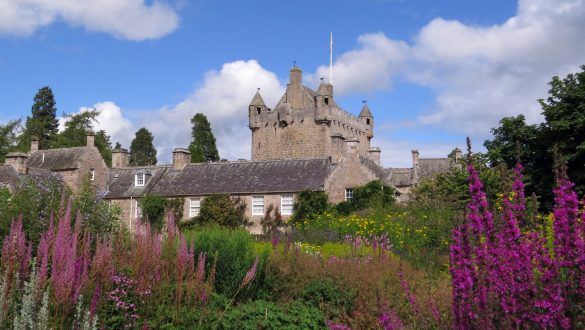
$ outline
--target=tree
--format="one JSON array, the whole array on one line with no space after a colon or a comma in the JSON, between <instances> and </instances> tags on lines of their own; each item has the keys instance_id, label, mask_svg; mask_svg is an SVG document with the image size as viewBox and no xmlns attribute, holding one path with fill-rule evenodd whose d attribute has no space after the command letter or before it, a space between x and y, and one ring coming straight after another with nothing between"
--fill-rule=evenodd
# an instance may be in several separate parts
<instances>
[{"instance_id":1,"label":"tree","mask_svg":"<svg viewBox=\"0 0 585 330\"><path fill-rule=\"evenodd\" d=\"M7 154L15 148L18 142L18 133L20 128L21 120L17 119L18 120L12 120L0 126L0 163L4 163L5 157Z\"/></svg>"},{"instance_id":2,"label":"tree","mask_svg":"<svg viewBox=\"0 0 585 330\"><path fill-rule=\"evenodd\" d=\"M191 162L195 163L208 162L215 162L220 160L216 145L216 140L211 130L210 124L204 114L198 113L191 119L192 126L192 134L193 140L189 146L189 149L191 153Z\"/></svg>"},{"instance_id":3,"label":"tree","mask_svg":"<svg viewBox=\"0 0 585 330\"><path fill-rule=\"evenodd\" d=\"M65 115L66 121L64 125L65 129L56 136L51 146L54 148L65 148L81 146L85 146L88 133L89 134L94 134L93 126L99 113L96 109L75 114L71 114ZM104 160L108 166L111 166L111 159L112 159L110 138L103 129L95 133L95 146L99 151Z\"/></svg>"},{"instance_id":4,"label":"tree","mask_svg":"<svg viewBox=\"0 0 585 330\"><path fill-rule=\"evenodd\" d=\"M116 227L121 214L121 209L115 204L111 204L103 200L104 194L99 192L96 186L93 184L88 175L83 178L79 194L75 196L73 203L73 208L81 213L83 227L89 231L95 237L111 233Z\"/></svg>"},{"instance_id":5,"label":"tree","mask_svg":"<svg viewBox=\"0 0 585 330\"><path fill-rule=\"evenodd\" d=\"M150 131L143 127L136 132L135 137L132 141L130 147L130 166L144 166L155 165L157 162L156 154L156 150L153 144L153 137Z\"/></svg>"},{"instance_id":6,"label":"tree","mask_svg":"<svg viewBox=\"0 0 585 330\"><path fill-rule=\"evenodd\" d=\"M245 216L246 204L242 199L238 197L233 198L227 194L214 194L207 197L202 201L199 215L193 218L191 222L198 225L212 225L216 224L222 226L234 228L239 227L244 227L249 225L249 219Z\"/></svg>"},{"instance_id":7,"label":"tree","mask_svg":"<svg viewBox=\"0 0 585 330\"><path fill-rule=\"evenodd\" d=\"M316 191L304 190L299 193L295 202L294 206L294 210L293 214L290 219L291 223L296 224L300 224L304 221L310 219L314 216L324 213L329 207L328 198L327 194L323 191Z\"/></svg>"},{"instance_id":8,"label":"tree","mask_svg":"<svg viewBox=\"0 0 585 330\"><path fill-rule=\"evenodd\" d=\"M58 133L59 122L56 117L56 102L52 91L50 87L40 88L34 98L34 103L31 109L32 116L27 118L25 126L25 129L19 144L19 150L24 151L28 151L30 147L30 142L32 137L37 137L39 140L39 149L45 149L49 148L52 141Z\"/></svg>"}]
</instances>

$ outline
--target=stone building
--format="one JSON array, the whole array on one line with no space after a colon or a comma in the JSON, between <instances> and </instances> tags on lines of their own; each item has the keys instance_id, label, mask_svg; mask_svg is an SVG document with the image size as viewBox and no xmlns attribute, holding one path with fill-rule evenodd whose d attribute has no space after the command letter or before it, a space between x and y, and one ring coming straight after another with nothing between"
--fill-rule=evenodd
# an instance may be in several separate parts
<instances>
[{"instance_id":1,"label":"stone building","mask_svg":"<svg viewBox=\"0 0 585 330\"><path fill-rule=\"evenodd\" d=\"M189 150L181 148L173 149L172 164L165 165L133 167L129 166L129 152L124 149L112 150L112 168L108 169L93 143L93 136L88 136L86 147L38 150L38 141L33 141L30 153L12 153L7 156L5 166L0 166L0 183L14 189L15 176L27 174L31 169L48 170L60 174L75 193L84 175L90 175L98 187L106 192L105 199L120 206L122 210L122 220L132 230L136 225L136 219L142 217L138 201L147 194L184 199L183 221L197 215L203 198L215 193L225 193L243 198L247 206L246 214L253 223L251 231L257 233L261 231L260 220L271 203L277 207L285 218L291 216L297 194L302 190L324 191L328 194L330 202L335 203L352 199L354 188L378 179L396 188L399 201L407 202L410 189L420 181L456 166L460 151L452 158L420 158L417 150L412 151L413 168L383 168L380 163L381 149L370 146L374 135L374 116L365 102L358 117L344 110L335 102L333 85L323 81L316 91L302 84L302 70L295 65L290 71L290 79L286 91L274 108L268 108L259 91L254 95L248 108L249 122L252 137L251 160L244 161L191 164Z\"/></svg>"},{"instance_id":2,"label":"stone building","mask_svg":"<svg viewBox=\"0 0 585 330\"><path fill-rule=\"evenodd\" d=\"M101 190L105 190L108 171L106 164L98 150L94 144L94 135L88 135L86 146L80 147L62 148L43 150L38 150L38 140L33 138L31 142L31 147L28 153L17 152L9 153L6 157L4 166L0 166L0 185L4 184L13 190L15 186L15 173L19 176L25 175L34 171L49 171L59 175L63 180L71 189L73 193L77 193L85 176L89 176L90 180Z\"/></svg>"}]
</instances>

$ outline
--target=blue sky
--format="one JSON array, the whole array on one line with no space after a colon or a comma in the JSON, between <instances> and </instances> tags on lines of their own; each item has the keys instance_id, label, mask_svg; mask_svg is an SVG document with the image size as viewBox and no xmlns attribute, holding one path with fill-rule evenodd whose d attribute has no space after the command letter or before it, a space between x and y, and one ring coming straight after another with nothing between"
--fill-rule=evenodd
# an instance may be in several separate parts
<instances>
[{"instance_id":1,"label":"blue sky","mask_svg":"<svg viewBox=\"0 0 585 330\"><path fill-rule=\"evenodd\" d=\"M247 106L258 86L270 107L274 105L286 86L288 72L294 61L303 69L305 83L314 88L320 76L328 76L329 32L334 34L334 81L336 102L349 112L358 113L363 99L367 99L376 121L374 144L381 147L384 166L411 166L410 149L418 148L422 157L442 157L456 146L463 147L465 136L471 136L478 148L502 116L525 114L531 123L540 121L540 111L536 99L546 97L550 77L577 71L585 61L585 0L462 1L359 0L353 1L200 1L88 0L83 3L71 0L0 0L0 122L29 115L33 97L38 88L48 85L53 89L60 113L74 113L91 106L102 112L96 127L109 131L113 140L128 146L134 132L143 125L153 131L160 161L169 161L172 147L183 147L189 144L190 118L197 112L204 112L211 120L222 158L250 158L250 134L247 125Z\"/></svg>"}]
</instances>

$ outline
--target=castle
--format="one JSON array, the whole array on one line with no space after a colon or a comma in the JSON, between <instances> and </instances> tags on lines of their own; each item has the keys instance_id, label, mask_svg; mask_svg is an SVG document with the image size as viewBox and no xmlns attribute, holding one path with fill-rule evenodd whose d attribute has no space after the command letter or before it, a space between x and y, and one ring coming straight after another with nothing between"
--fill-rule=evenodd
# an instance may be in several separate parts
<instances>
[{"instance_id":1,"label":"castle","mask_svg":"<svg viewBox=\"0 0 585 330\"><path fill-rule=\"evenodd\" d=\"M322 82L316 91L302 84L302 70L295 65L290 71L290 79L285 93L273 109L265 104L259 90L253 97L248 109L249 125L252 135L251 161L224 161L212 163L191 163L188 149L178 148L173 150L172 164L134 167L129 165L129 151L120 148L112 150L112 167L108 168L95 147L93 136L89 135L85 147L38 150L38 141L32 140L30 153L8 153L4 166L0 164L0 186L5 185L11 190L17 189L21 178L35 171L49 171L58 173L74 192L78 191L82 177L87 176L106 194L104 198L122 208L122 220L132 231L141 215L139 200L147 194L183 199L184 220L198 215L202 200L211 194L224 193L241 197L247 204L246 214L253 224L250 230L255 233L261 233L260 221L269 205L277 207L285 218L292 214L297 194L303 190L326 191L331 203L352 200L354 188L373 180L380 180L396 188L398 201L404 202L408 200L410 189L421 180L446 171L458 164L461 153L457 148L451 158L420 158L417 149L412 152L413 168L383 168L380 163L381 149L370 146L374 134L374 117L365 102L358 117L346 112L335 102L332 84Z\"/></svg>"}]
</instances>

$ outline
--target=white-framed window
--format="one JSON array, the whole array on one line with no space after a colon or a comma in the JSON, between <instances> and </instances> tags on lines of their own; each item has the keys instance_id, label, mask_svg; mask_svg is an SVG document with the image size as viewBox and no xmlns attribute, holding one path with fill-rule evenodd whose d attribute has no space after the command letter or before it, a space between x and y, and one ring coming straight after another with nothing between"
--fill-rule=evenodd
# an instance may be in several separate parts
<instances>
[{"instance_id":1,"label":"white-framed window","mask_svg":"<svg viewBox=\"0 0 585 330\"><path fill-rule=\"evenodd\" d=\"M135 175L135 186L144 186L145 184L145 174L143 173L139 173Z\"/></svg>"},{"instance_id":2,"label":"white-framed window","mask_svg":"<svg viewBox=\"0 0 585 330\"><path fill-rule=\"evenodd\" d=\"M252 215L264 215L264 196L252 196Z\"/></svg>"},{"instance_id":3,"label":"white-framed window","mask_svg":"<svg viewBox=\"0 0 585 330\"><path fill-rule=\"evenodd\" d=\"M95 169L90 169L90 181L94 181L95 179Z\"/></svg>"},{"instance_id":4,"label":"white-framed window","mask_svg":"<svg viewBox=\"0 0 585 330\"><path fill-rule=\"evenodd\" d=\"M135 205L134 206L134 217L137 218L141 218L142 216L142 212L139 201L138 200L134 200Z\"/></svg>"},{"instance_id":5,"label":"white-framed window","mask_svg":"<svg viewBox=\"0 0 585 330\"><path fill-rule=\"evenodd\" d=\"M353 188L346 188L345 191L345 201L351 201L353 198Z\"/></svg>"},{"instance_id":6,"label":"white-framed window","mask_svg":"<svg viewBox=\"0 0 585 330\"><path fill-rule=\"evenodd\" d=\"M198 216L200 211L201 202L201 198L199 197L193 197L195 198L190 198L189 203L189 216L192 217Z\"/></svg>"},{"instance_id":7,"label":"white-framed window","mask_svg":"<svg viewBox=\"0 0 585 330\"><path fill-rule=\"evenodd\" d=\"M281 195L281 214L284 215L291 215L293 212L293 195L291 194L284 194L286 195Z\"/></svg>"}]
</instances>

